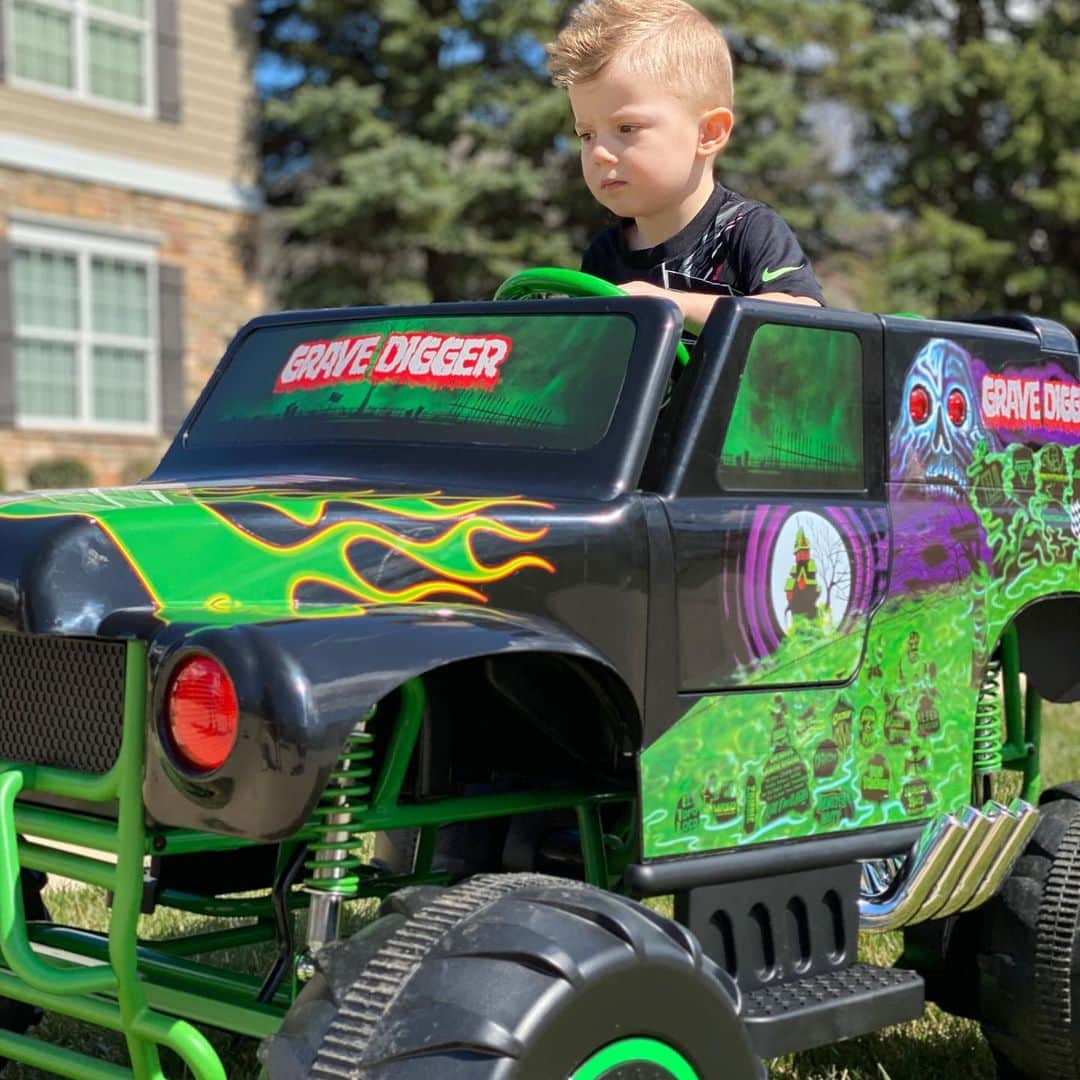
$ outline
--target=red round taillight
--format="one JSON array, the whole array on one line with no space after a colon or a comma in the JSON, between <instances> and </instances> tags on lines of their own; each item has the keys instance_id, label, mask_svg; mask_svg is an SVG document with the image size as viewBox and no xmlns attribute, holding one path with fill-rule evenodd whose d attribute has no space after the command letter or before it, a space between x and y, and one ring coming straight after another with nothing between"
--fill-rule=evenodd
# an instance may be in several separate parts
<instances>
[{"instance_id":1,"label":"red round taillight","mask_svg":"<svg viewBox=\"0 0 1080 1080\"><path fill-rule=\"evenodd\" d=\"M946 404L949 419L957 428L965 422L967 414L967 402L963 392L958 389L953 389L948 396Z\"/></svg>"},{"instance_id":2,"label":"red round taillight","mask_svg":"<svg viewBox=\"0 0 1080 1080\"><path fill-rule=\"evenodd\" d=\"M198 772L209 772L218 768L225 762L234 747L238 732L239 710L235 688L225 668L215 660L206 656L193 656L178 664L171 675L166 694L165 715L167 734L180 764Z\"/></svg>"},{"instance_id":3,"label":"red round taillight","mask_svg":"<svg viewBox=\"0 0 1080 1080\"><path fill-rule=\"evenodd\" d=\"M925 423L930 411L930 399L928 391L921 385L916 385L911 391L909 397L909 412L912 420L917 424Z\"/></svg>"}]
</instances>

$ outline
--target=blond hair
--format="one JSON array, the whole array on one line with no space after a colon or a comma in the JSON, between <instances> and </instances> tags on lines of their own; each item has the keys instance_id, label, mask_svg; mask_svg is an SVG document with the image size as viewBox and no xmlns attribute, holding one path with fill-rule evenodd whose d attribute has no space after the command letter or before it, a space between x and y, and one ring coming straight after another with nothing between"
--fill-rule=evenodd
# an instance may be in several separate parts
<instances>
[{"instance_id":1,"label":"blond hair","mask_svg":"<svg viewBox=\"0 0 1080 1080\"><path fill-rule=\"evenodd\" d=\"M633 72L651 77L695 106L732 108L734 96L732 66L729 49L720 31L701 13L682 0L586 0L573 10L568 25L546 48L553 82L564 89L594 78L616 57L624 60Z\"/></svg>"}]
</instances>

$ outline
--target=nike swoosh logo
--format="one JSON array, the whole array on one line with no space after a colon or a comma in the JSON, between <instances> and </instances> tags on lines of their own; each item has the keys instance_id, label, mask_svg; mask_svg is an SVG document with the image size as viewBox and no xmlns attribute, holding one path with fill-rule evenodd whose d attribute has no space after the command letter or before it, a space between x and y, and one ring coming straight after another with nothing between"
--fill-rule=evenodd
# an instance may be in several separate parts
<instances>
[{"instance_id":1,"label":"nike swoosh logo","mask_svg":"<svg viewBox=\"0 0 1080 1080\"><path fill-rule=\"evenodd\" d=\"M768 283L782 276L803 268L804 263L797 266L792 266L782 267L775 270L765 269L762 274L762 279L763 283Z\"/></svg>"}]
</instances>

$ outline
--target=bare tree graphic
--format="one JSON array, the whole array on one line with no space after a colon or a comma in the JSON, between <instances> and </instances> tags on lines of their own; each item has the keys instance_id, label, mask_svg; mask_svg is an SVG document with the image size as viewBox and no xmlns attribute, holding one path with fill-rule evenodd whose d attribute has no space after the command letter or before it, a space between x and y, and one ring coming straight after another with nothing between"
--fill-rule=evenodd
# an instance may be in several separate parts
<instances>
[{"instance_id":1,"label":"bare tree graphic","mask_svg":"<svg viewBox=\"0 0 1080 1080\"><path fill-rule=\"evenodd\" d=\"M812 557L816 565L818 586L823 595L824 606L831 616L834 601L845 610L850 599L852 573L850 558L842 538L837 530L829 525L820 517L798 518L798 524L804 531L810 544Z\"/></svg>"}]
</instances>

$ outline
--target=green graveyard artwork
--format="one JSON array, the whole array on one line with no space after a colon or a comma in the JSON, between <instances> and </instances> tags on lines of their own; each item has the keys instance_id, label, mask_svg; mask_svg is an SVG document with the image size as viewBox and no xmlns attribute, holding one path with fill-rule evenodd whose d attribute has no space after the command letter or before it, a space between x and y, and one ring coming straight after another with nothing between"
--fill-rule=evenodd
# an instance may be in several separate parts
<instances>
[{"instance_id":1,"label":"green graveyard artwork","mask_svg":"<svg viewBox=\"0 0 1080 1080\"><path fill-rule=\"evenodd\" d=\"M976 709L996 642L1014 615L1036 598L1076 590L1080 579L1079 424L1045 403L1075 395L1076 377L1050 365L1035 374L995 373L953 341L932 339L910 363L890 435L888 586L856 601L854 589L844 614L825 601L827 583L850 582L870 540L836 509L808 501L746 509L747 515L782 517L782 527L746 530L747 544L759 545L757 561L739 563L733 574L758 566L757 580L737 584L764 592L782 582L787 603L772 605L782 632L745 665L735 692L704 693L642 756L643 844L646 857L708 852L859 828L916 822L966 806L971 798ZM830 683L822 672L855 672ZM1036 383L1040 397L1011 384ZM821 661L831 650L839 657L835 665ZM1005 383L1015 408L1006 410Z\"/></svg>"}]
</instances>

